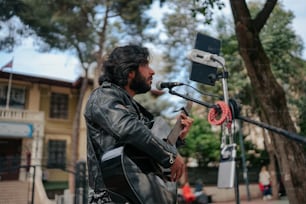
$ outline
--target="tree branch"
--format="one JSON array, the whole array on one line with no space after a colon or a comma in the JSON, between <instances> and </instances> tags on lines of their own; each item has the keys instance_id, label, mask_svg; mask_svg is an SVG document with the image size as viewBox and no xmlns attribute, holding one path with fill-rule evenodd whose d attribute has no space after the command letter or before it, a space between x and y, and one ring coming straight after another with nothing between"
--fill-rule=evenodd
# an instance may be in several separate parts
<instances>
[{"instance_id":1,"label":"tree branch","mask_svg":"<svg viewBox=\"0 0 306 204\"><path fill-rule=\"evenodd\" d=\"M266 23L266 22L275 6L277 2L277 0L266 0L266 1L263 8L257 15L254 20L254 26L259 33L260 31Z\"/></svg>"},{"instance_id":2,"label":"tree branch","mask_svg":"<svg viewBox=\"0 0 306 204\"><path fill-rule=\"evenodd\" d=\"M230 0L230 3L233 16L235 24L236 23L238 22L244 25L250 25L251 19L250 13L245 0Z\"/></svg>"}]
</instances>

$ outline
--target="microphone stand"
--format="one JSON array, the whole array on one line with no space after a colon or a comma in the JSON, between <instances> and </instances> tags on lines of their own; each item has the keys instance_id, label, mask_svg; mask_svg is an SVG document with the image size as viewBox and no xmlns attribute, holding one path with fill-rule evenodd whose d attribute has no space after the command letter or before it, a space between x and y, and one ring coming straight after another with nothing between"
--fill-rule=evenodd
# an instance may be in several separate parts
<instances>
[{"instance_id":1,"label":"microphone stand","mask_svg":"<svg viewBox=\"0 0 306 204\"><path fill-rule=\"evenodd\" d=\"M224 121L221 124L222 135L221 142L221 157L219 165L218 178L218 188L230 188L235 187L235 195L236 203L240 204L239 193L238 170L237 166L236 157L236 143L234 142L231 125L233 120L238 119L258 126L282 135L290 139L306 144L306 138L294 133L289 132L280 128L275 127L240 116L240 109L236 102L228 97L228 88L227 83L228 73L225 68L225 61L223 57L201 50L193 49L188 58L192 61L195 62L212 67L222 68L222 72L210 73L208 76L211 84L214 84L216 80L222 79L222 85L224 97L224 101L230 110L230 115L226 116ZM221 104L214 105L191 98L187 96L174 91L171 86L169 89L169 93L183 98L194 102L204 106L208 108L214 108L217 113L222 112ZM241 129L240 125L238 129Z\"/></svg>"},{"instance_id":2,"label":"microphone stand","mask_svg":"<svg viewBox=\"0 0 306 204\"><path fill-rule=\"evenodd\" d=\"M250 119L240 115L240 109L238 105L235 100L228 98L227 85L226 81L227 73L224 68L224 71L221 76L223 84L224 98L225 102L229 105L232 115L232 120L237 119L247 122L266 129L278 134L282 135L286 137L295 141L300 142L306 145L306 137L301 136L295 133L287 131L283 129L279 128L260 122ZM222 130L221 153L221 159L222 157L222 153L225 153L231 152L232 156L231 158L234 159L235 164L234 165L235 173L234 171L234 176L235 196L236 204L240 204L238 173L237 163L235 162L236 158L236 144L233 140L232 135L230 135L229 140L229 144L226 144L226 141L223 139L228 135L225 131L225 122L222 125ZM204 106L208 108L219 108L218 105L211 104L189 97L189 95L184 95L179 93L172 89L173 87L169 88L169 93ZM218 186L219 184L220 175L218 176ZM231 134L231 130L229 128L229 134ZM219 174L220 174L220 165L219 167ZM222 161L219 163L222 164ZM228 168L228 165L225 167ZM227 173L229 172L225 172L225 174Z\"/></svg>"},{"instance_id":3,"label":"microphone stand","mask_svg":"<svg viewBox=\"0 0 306 204\"><path fill-rule=\"evenodd\" d=\"M231 99L230 98L229 103L233 116L233 120L236 119L250 123L263 128L286 137L292 140L302 143L306 146L306 137L304 137L295 133L287 131L283 129L279 128L260 122L253 120L250 119L240 115L240 109L237 104L235 100ZM192 98L188 95L181 94L172 89L173 87L169 88L169 90L170 94L178 96L185 99L196 103L208 108L217 108L217 105L211 104ZM238 171L237 164L235 164L235 175L234 179L235 191L235 196L236 204L240 203L239 187L238 174L239 176ZM221 133L224 134L224 131ZM235 147L235 143L233 143L234 145Z\"/></svg>"}]
</instances>

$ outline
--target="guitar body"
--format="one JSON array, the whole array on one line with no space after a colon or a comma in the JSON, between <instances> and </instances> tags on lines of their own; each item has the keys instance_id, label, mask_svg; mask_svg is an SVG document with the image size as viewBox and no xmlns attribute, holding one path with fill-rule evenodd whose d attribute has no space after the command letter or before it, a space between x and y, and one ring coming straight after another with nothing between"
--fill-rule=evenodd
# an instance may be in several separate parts
<instances>
[{"instance_id":1,"label":"guitar body","mask_svg":"<svg viewBox=\"0 0 306 204\"><path fill-rule=\"evenodd\" d=\"M135 150L126 146L121 146L108 152L103 155L101 164L102 166L102 174L104 182L111 194L112 199L116 204L116 197L119 195L124 197L129 203L138 204L154 204L158 203L169 204L176 203L177 194L176 189L176 183L168 181L164 178L161 171L158 166L155 166L153 162L147 157L139 152L135 152Z\"/></svg>"},{"instance_id":2,"label":"guitar body","mask_svg":"<svg viewBox=\"0 0 306 204\"><path fill-rule=\"evenodd\" d=\"M177 186L176 182L170 182L170 169L163 169L147 155L143 152L139 151L131 146L126 145L124 146L118 147L105 153L102 157L101 161L102 175L105 185L110 192L112 200L116 203L127 203L122 201L123 196L129 203L136 204L177 204ZM181 130L181 121L178 120L172 130L166 124L163 120L158 119L151 129L152 133L157 137L166 141L170 144L175 145ZM188 115L188 112L191 108L191 103L190 101L184 109L183 107L184 112ZM115 200L118 198L122 198L119 200Z\"/></svg>"}]
</instances>

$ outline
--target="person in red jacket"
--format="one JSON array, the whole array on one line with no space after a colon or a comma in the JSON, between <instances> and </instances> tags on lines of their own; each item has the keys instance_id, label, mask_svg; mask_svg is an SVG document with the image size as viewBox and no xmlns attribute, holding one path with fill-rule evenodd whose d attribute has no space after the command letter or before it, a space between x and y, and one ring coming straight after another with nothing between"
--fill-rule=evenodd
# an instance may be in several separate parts
<instances>
[{"instance_id":1,"label":"person in red jacket","mask_svg":"<svg viewBox=\"0 0 306 204\"><path fill-rule=\"evenodd\" d=\"M192 189L189 184L188 182L186 183L182 186L182 194L186 203L189 204L194 202L196 198L195 194L193 193Z\"/></svg>"}]
</instances>

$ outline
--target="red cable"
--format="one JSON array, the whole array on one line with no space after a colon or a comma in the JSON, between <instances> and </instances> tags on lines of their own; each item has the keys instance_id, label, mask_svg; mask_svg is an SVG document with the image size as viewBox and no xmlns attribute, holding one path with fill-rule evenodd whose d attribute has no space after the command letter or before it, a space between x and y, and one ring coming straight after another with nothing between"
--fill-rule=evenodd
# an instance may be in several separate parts
<instances>
[{"instance_id":1,"label":"red cable","mask_svg":"<svg viewBox=\"0 0 306 204\"><path fill-rule=\"evenodd\" d=\"M227 125L231 125L232 119L232 117L230 109L228 105L223 101L217 101L216 104L220 107L221 111L221 113L217 113L219 112L214 108L210 109L209 113L208 114L208 122L212 125L220 125L227 119L229 119L229 124Z\"/></svg>"}]
</instances>

